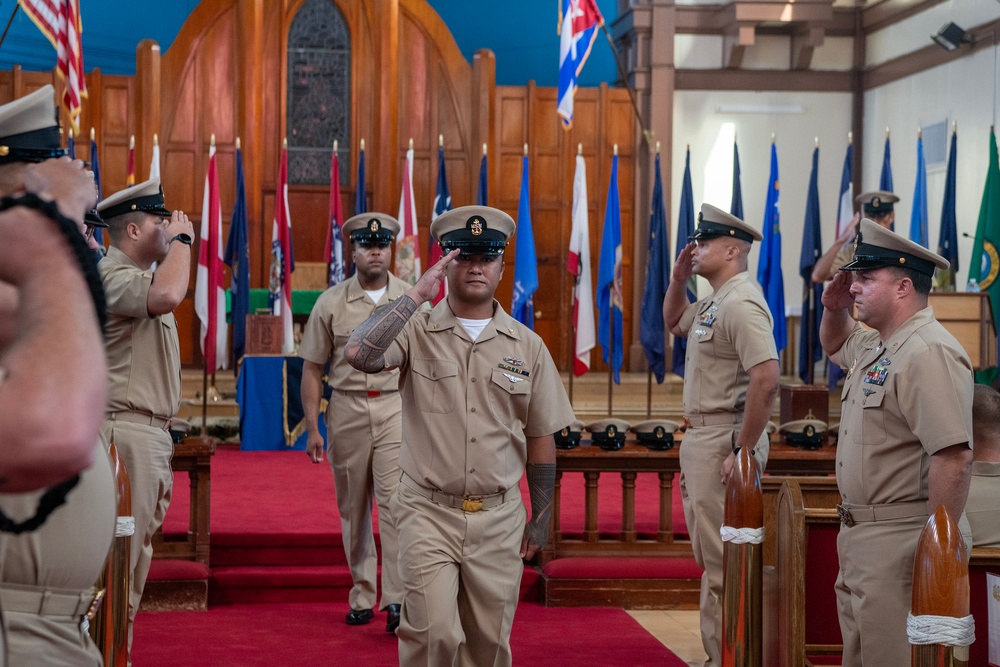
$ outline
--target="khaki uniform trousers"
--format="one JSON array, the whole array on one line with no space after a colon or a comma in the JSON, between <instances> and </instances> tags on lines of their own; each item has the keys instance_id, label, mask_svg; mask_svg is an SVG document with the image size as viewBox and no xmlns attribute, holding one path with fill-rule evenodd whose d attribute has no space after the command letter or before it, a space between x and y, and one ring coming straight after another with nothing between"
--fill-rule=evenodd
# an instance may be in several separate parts
<instances>
[{"instance_id":1,"label":"khaki uniform trousers","mask_svg":"<svg viewBox=\"0 0 1000 667\"><path fill-rule=\"evenodd\" d=\"M518 599L523 565L519 554L526 518L526 511L516 486L501 504L479 512L469 513L432 502L409 486L410 482L403 479L391 501L399 532L400 571L405 588L400 625L397 631L400 667L508 667L513 663L509 640Z\"/></svg>"},{"instance_id":2,"label":"khaki uniform trousers","mask_svg":"<svg viewBox=\"0 0 1000 667\"><path fill-rule=\"evenodd\" d=\"M691 427L686 431L679 455L682 473L681 490L685 518L696 562L704 569L700 590L700 623L703 646L709 658L708 665L721 666L723 571L723 544L720 533L723 520L725 501L725 486L719 478L723 460L731 453L737 429L730 425ZM769 450L769 439L763 433L755 448L755 457L763 470Z\"/></svg>"},{"instance_id":3,"label":"khaki uniform trousers","mask_svg":"<svg viewBox=\"0 0 1000 667\"><path fill-rule=\"evenodd\" d=\"M337 502L341 519L344 548L353 583L349 596L350 607L357 610L374 608L376 601L377 553L372 528L372 500L377 501L379 532L382 550L381 595L380 609L401 602L403 594L397 562L397 532L389 502L399 481L398 457L401 437L401 411L398 391L371 397L362 392L341 392L334 390L328 413L328 459L334 476Z\"/></svg>"},{"instance_id":4,"label":"khaki uniform trousers","mask_svg":"<svg viewBox=\"0 0 1000 667\"><path fill-rule=\"evenodd\" d=\"M79 597L78 607L70 614L67 608L51 613L44 608L48 603L43 601L43 596L48 589L40 587L16 586L6 594L18 595L22 605L7 604L4 615L9 631L7 649L11 667L18 665L36 665L48 667L103 667L103 657L90 637L81 627L83 616L88 610L94 596L92 591L83 591L75 594L65 590L53 591L61 594L62 598ZM36 608L27 612L25 602L37 597Z\"/></svg>"},{"instance_id":5,"label":"khaki uniform trousers","mask_svg":"<svg viewBox=\"0 0 1000 667\"><path fill-rule=\"evenodd\" d=\"M913 566L916 544L928 517L924 516L888 521L857 523L850 527L842 526L838 538L839 572L835 588L844 647L843 667L910 665L911 650L906 631L907 616L911 608Z\"/></svg>"},{"instance_id":6,"label":"khaki uniform trousers","mask_svg":"<svg viewBox=\"0 0 1000 667\"><path fill-rule=\"evenodd\" d=\"M131 488L132 514L135 521L135 531L131 539L130 565L132 576L129 600L129 650L132 644L134 620L138 610L153 555L152 537L162 524L171 498L173 476L170 464L173 452L173 443L168 433L156 427L121 421L105 421L102 428L102 436L117 447L128 472Z\"/></svg>"}]
</instances>

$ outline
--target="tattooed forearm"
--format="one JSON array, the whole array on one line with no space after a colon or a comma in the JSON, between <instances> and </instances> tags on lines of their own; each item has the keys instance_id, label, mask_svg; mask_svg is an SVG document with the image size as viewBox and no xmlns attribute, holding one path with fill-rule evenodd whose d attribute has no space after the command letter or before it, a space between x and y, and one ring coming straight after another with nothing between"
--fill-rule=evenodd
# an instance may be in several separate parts
<instances>
[{"instance_id":1,"label":"tattooed forearm","mask_svg":"<svg viewBox=\"0 0 1000 667\"><path fill-rule=\"evenodd\" d=\"M544 547L547 543L552 510L552 502L556 472L556 463L528 463L526 467L532 511L532 516L526 527L525 532L529 543L536 545L540 548Z\"/></svg>"},{"instance_id":2,"label":"tattooed forearm","mask_svg":"<svg viewBox=\"0 0 1000 667\"><path fill-rule=\"evenodd\" d=\"M377 373L385 367L384 353L419 306L409 295L404 294L390 305L386 305L376 309L371 316L355 329L345 347L345 359L355 368L367 373Z\"/></svg>"}]
</instances>

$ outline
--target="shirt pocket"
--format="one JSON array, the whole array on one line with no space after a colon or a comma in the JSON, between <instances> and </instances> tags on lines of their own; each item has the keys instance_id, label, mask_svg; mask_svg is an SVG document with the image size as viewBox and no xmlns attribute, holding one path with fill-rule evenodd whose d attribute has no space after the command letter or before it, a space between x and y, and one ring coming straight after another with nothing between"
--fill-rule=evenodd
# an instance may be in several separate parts
<instances>
[{"instance_id":1,"label":"shirt pocket","mask_svg":"<svg viewBox=\"0 0 1000 667\"><path fill-rule=\"evenodd\" d=\"M521 422L525 421L531 393L531 382L529 378L495 368L492 373L489 389L489 399L490 408L495 417L507 424L516 420Z\"/></svg>"},{"instance_id":2,"label":"shirt pocket","mask_svg":"<svg viewBox=\"0 0 1000 667\"><path fill-rule=\"evenodd\" d=\"M434 359L413 359L412 368L413 393L417 407L421 412L442 414L453 412L457 401L458 383L457 377L458 365L454 361Z\"/></svg>"},{"instance_id":3,"label":"shirt pocket","mask_svg":"<svg viewBox=\"0 0 1000 667\"><path fill-rule=\"evenodd\" d=\"M855 435L855 441L868 446L884 444L887 437L885 422L885 410L884 406L885 394L885 388L881 386L868 384L861 384L861 391L862 395L856 398L861 404L862 417L861 428Z\"/></svg>"},{"instance_id":4,"label":"shirt pocket","mask_svg":"<svg viewBox=\"0 0 1000 667\"><path fill-rule=\"evenodd\" d=\"M353 328L343 327L338 327L334 326L332 330L333 336L334 350L343 351L346 347L348 341L353 332Z\"/></svg>"}]
</instances>

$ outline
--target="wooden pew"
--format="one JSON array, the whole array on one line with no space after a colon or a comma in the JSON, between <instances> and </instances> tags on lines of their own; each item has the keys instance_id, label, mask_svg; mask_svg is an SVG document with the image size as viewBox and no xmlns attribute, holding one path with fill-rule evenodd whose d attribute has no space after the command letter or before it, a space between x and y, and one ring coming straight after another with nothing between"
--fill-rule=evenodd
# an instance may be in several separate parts
<instances>
[{"instance_id":1,"label":"wooden pew","mask_svg":"<svg viewBox=\"0 0 1000 667\"><path fill-rule=\"evenodd\" d=\"M987 589L987 572L1000 576L1000 548L992 548L974 547L971 554L969 570L970 588L970 612L975 620L975 630L976 640L970 648L969 665L988 665L988 601L993 592Z\"/></svg>"}]
</instances>

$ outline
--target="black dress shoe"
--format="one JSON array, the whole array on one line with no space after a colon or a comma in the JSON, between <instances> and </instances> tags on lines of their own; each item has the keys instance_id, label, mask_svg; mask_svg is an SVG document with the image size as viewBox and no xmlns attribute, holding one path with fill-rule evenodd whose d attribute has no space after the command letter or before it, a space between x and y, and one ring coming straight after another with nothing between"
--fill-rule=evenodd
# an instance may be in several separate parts
<instances>
[{"instance_id":1,"label":"black dress shoe","mask_svg":"<svg viewBox=\"0 0 1000 667\"><path fill-rule=\"evenodd\" d=\"M374 617L374 611L371 609L353 610L353 608L346 616L346 623L349 625L361 625L368 624Z\"/></svg>"},{"instance_id":2,"label":"black dress shoe","mask_svg":"<svg viewBox=\"0 0 1000 667\"><path fill-rule=\"evenodd\" d=\"M401 604L389 604L386 609L387 614L386 631L394 634L400 623Z\"/></svg>"}]
</instances>

